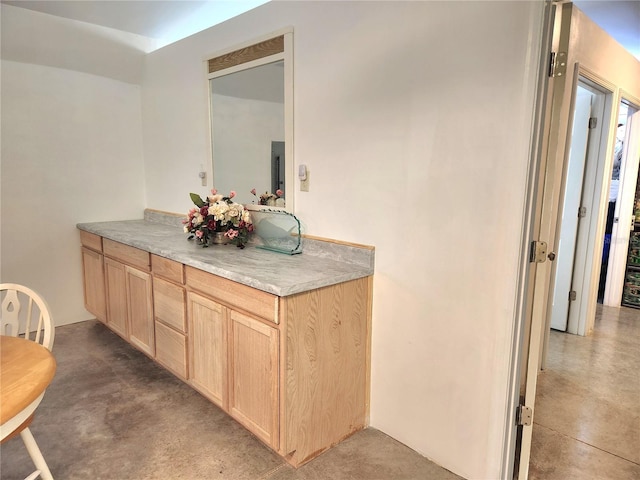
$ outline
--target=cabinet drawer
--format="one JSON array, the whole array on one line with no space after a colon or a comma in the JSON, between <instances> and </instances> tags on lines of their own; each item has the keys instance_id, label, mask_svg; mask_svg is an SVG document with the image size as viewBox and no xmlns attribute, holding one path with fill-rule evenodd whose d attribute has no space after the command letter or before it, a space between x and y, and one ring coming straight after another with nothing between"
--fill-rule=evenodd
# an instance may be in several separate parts
<instances>
[{"instance_id":1,"label":"cabinet drawer","mask_svg":"<svg viewBox=\"0 0 640 480\"><path fill-rule=\"evenodd\" d=\"M156 360L177 375L186 380L187 376L187 343L186 336L156 321L155 327L156 345Z\"/></svg>"},{"instance_id":2,"label":"cabinet drawer","mask_svg":"<svg viewBox=\"0 0 640 480\"><path fill-rule=\"evenodd\" d=\"M150 271L150 254L146 251L117 242L105 238L103 241L104 254L111 257L118 259L125 263L135 266L146 271Z\"/></svg>"},{"instance_id":3,"label":"cabinet drawer","mask_svg":"<svg viewBox=\"0 0 640 480\"><path fill-rule=\"evenodd\" d=\"M153 282L155 318L183 333L186 333L185 296L185 292L184 288L164 280L160 278L154 277Z\"/></svg>"},{"instance_id":4,"label":"cabinet drawer","mask_svg":"<svg viewBox=\"0 0 640 480\"><path fill-rule=\"evenodd\" d=\"M80 230L80 236L81 244L86 247L99 252L102 252L102 238L98 235L87 232Z\"/></svg>"},{"instance_id":5,"label":"cabinet drawer","mask_svg":"<svg viewBox=\"0 0 640 480\"><path fill-rule=\"evenodd\" d=\"M279 322L278 314L279 302L279 297L256 289L203 271L186 265L185 272L186 284L190 287L212 297L221 302L248 312L275 323Z\"/></svg>"},{"instance_id":6,"label":"cabinet drawer","mask_svg":"<svg viewBox=\"0 0 640 480\"><path fill-rule=\"evenodd\" d=\"M154 276L159 276L179 284L184 284L184 271L183 264L154 254L152 254L151 257L152 269Z\"/></svg>"}]
</instances>

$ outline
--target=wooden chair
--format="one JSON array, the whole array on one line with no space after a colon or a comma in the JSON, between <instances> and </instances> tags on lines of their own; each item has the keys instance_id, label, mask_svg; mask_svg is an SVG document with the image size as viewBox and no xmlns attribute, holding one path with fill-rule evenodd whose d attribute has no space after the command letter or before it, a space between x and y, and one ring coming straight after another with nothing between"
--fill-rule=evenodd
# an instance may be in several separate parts
<instances>
[{"instance_id":1,"label":"wooden chair","mask_svg":"<svg viewBox=\"0 0 640 480\"><path fill-rule=\"evenodd\" d=\"M0 285L0 297L1 301L0 314L0 335L21 336L40 344L51 351L54 341L55 331L49 307L42 297L32 290L22 285L5 283ZM16 436L20 435L37 470L24 480L31 480L40 476L45 480L53 480L51 473L29 428L34 416L35 409L42 399L43 394L20 414L8 421L5 425L12 423L3 433L2 443ZM12 424L16 424L14 429Z\"/></svg>"}]
</instances>

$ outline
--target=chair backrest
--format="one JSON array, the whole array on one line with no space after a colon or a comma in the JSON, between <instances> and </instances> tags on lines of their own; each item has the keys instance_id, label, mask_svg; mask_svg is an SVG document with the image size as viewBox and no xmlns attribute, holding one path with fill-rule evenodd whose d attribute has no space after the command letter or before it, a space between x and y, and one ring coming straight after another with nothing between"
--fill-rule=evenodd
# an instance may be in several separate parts
<instances>
[{"instance_id":1,"label":"chair backrest","mask_svg":"<svg viewBox=\"0 0 640 480\"><path fill-rule=\"evenodd\" d=\"M2 283L0 287L0 335L16 336L24 334L25 338L41 344L51 351L54 342L55 330L49 307L42 297L30 288L16 284Z\"/></svg>"}]
</instances>

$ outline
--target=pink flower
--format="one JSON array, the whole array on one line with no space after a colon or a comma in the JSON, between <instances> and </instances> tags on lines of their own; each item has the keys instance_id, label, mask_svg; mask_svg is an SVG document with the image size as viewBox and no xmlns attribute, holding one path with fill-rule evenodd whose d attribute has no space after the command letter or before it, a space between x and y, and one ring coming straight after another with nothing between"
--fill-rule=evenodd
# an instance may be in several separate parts
<instances>
[{"instance_id":1,"label":"pink flower","mask_svg":"<svg viewBox=\"0 0 640 480\"><path fill-rule=\"evenodd\" d=\"M236 194L236 192L232 190L231 192L230 190L229 198L234 198Z\"/></svg>"},{"instance_id":2,"label":"pink flower","mask_svg":"<svg viewBox=\"0 0 640 480\"><path fill-rule=\"evenodd\" d=\"M255 197L256 193L256 189L254 188L249 192L252 193Z\"/></svg>"},{"instance_id":3,"label":"pink flower","mask_svg":"<svg viewBox=\"0 0 640 480\"><path fill-rule=\"evenodd\" d=\"M231 239L232 239L238 236L239 232L236 230L230 229L226 231L224 235Z\"/></svg>"},{"instance_id":4,"label":"pink flower","mask_svg":"<svg viewBox=\"0 0 640 480\"><path fill-rule=\"evenodd\" d=\"M278 197L282 196L283 195L283 191L281 189L277 189L279 190L275 190L277 191L275 192Z\"/></svg>"},{"instance_id":5,"label":"pink flower","mask_svg":"<svg viewBox=\"0 0 640 480\"><path fill-rule=\"evenodd\" d=\"M214 195L218 194L217 193L217 189L216 188L212 188L211 190L211 194Z\"/></svg>"},{"instance_id":6,"label":"pink flower","mask_svg":"<svg viewBox=\"0 0 640 480\"><path fill-rule=\"evenodd\" d=\"M195 232L195 236L198 238L202 238L203 236L203 232L200 230L198 230Z\"/></svg>"}]
</instances>

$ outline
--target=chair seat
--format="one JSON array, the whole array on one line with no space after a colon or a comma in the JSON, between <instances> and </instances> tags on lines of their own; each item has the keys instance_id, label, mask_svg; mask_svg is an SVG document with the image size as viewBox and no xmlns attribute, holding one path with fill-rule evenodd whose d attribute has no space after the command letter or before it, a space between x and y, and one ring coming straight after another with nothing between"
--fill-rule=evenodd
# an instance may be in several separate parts
<instances>
[{"instance_id":1,"label":"chair seat","mask_svg":"<svg viewBox=\"0 0 640 480\"><path fill-rule=\"evenodd\" d=\"M54 326L48 305L35 291L22 285L3 283L0 287L0 360L2 367L2 375L0 403L0 438L3 444L19 434L36 468L25 480L33 480L40 476L44 480L54 480L50 470L29 428L34 418L34 413L55 373L56 363L51 351L55 334Z\"/></svg>"},{"instance_id":2,"label":"chair seat","mask_svg":"<svg viewBox=\"0 0 640 480\"><path fill-rule=\"evenodd\" d=\"M18 337L1 336L0 341L0 361L2 365L2 408L0 412L0 426L4 424L28 407L39 397L43 394L46 388L51 382L54 376L56 368L56 362L50 351L37 343Z\"/></svg>"}]
</instances>

